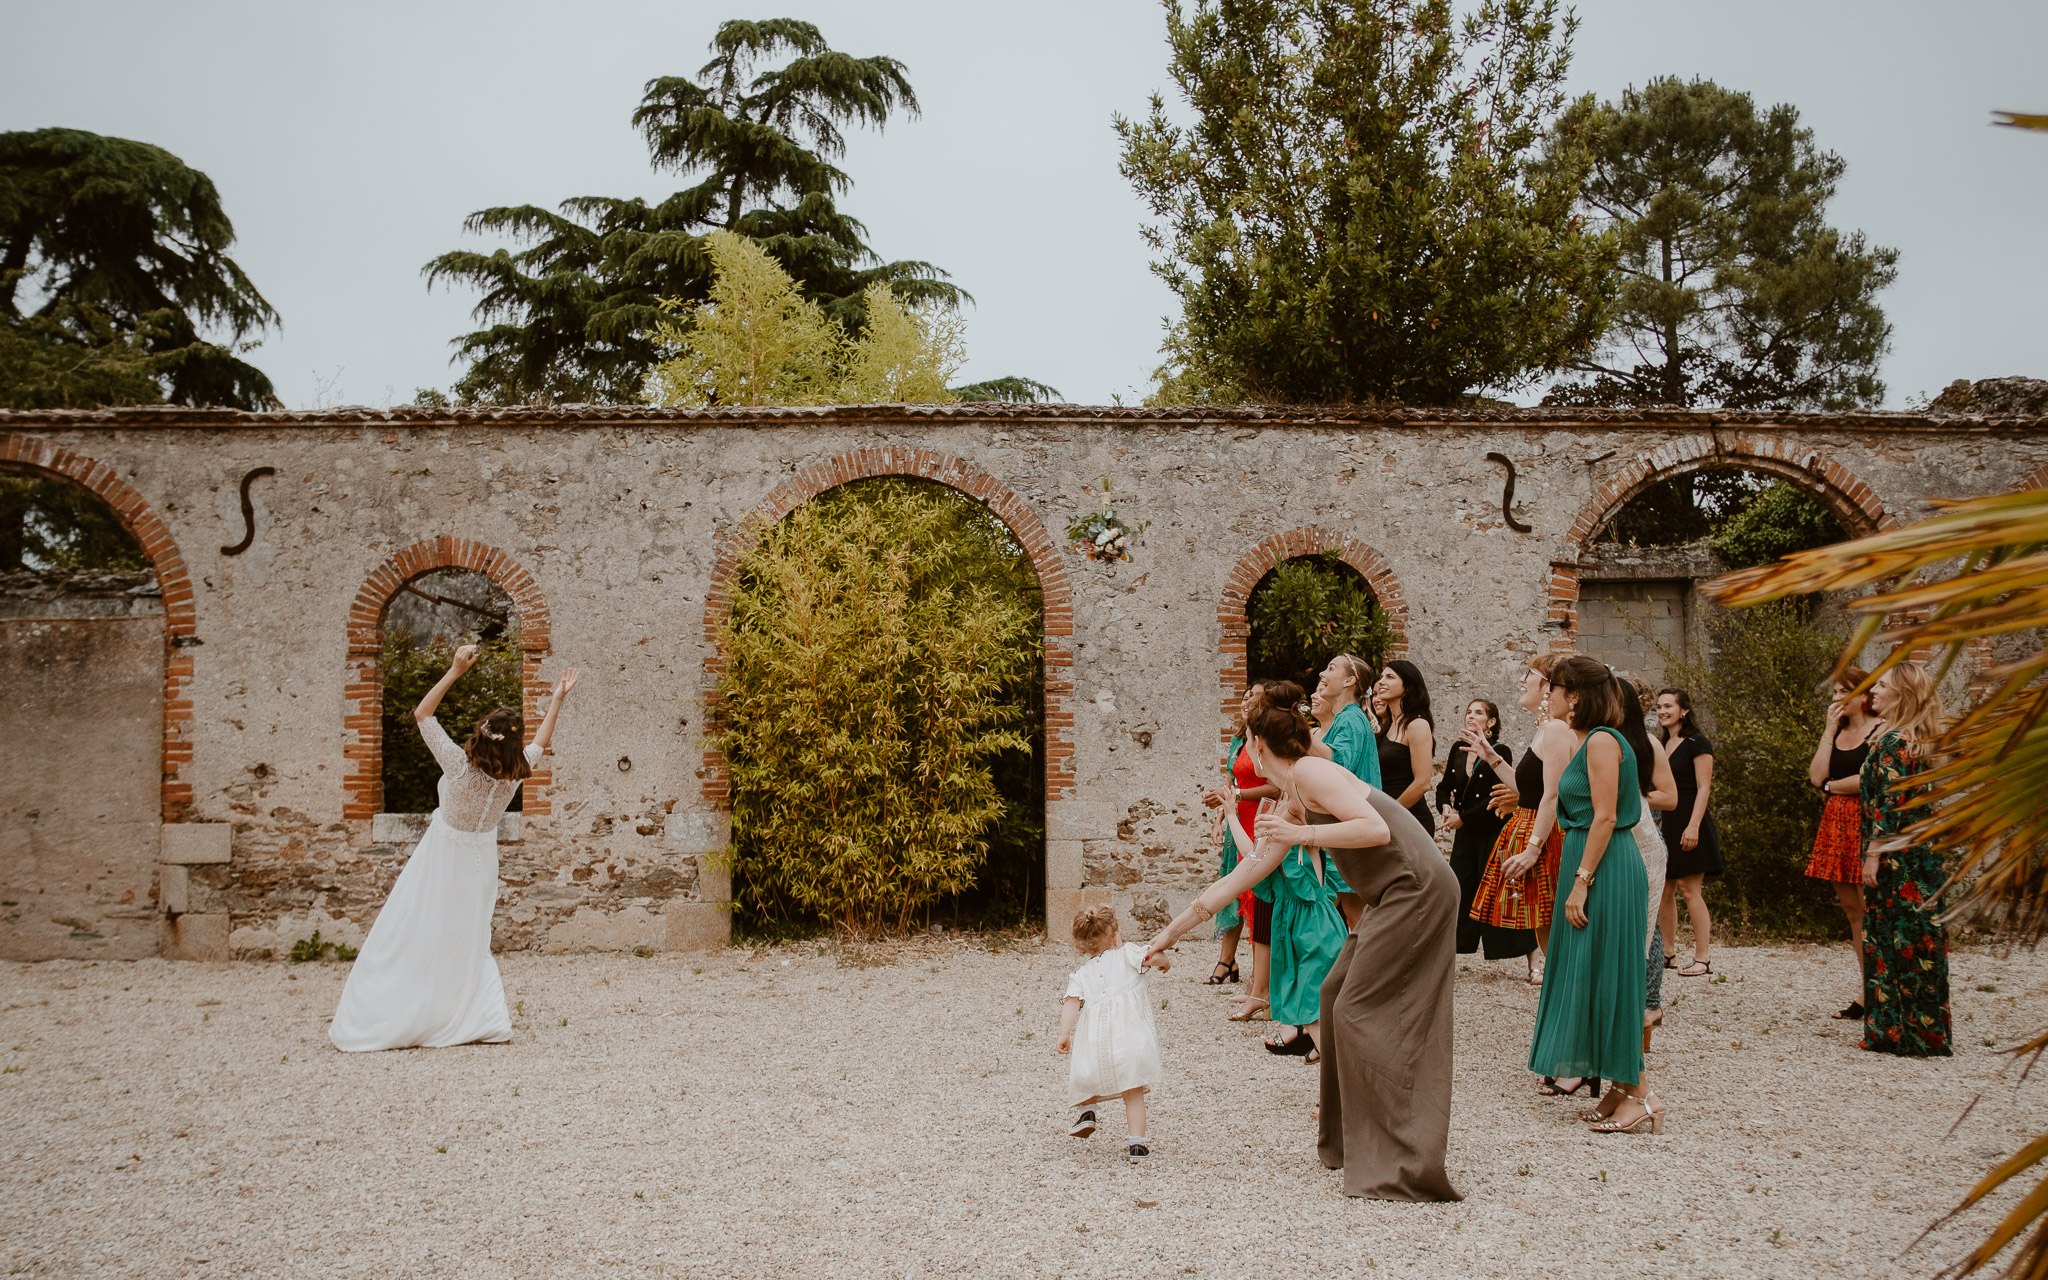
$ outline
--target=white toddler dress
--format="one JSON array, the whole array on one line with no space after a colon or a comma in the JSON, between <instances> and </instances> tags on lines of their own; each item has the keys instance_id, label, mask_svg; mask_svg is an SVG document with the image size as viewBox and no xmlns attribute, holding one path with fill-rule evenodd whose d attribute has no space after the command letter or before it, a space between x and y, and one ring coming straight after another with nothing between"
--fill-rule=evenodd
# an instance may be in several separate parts
<instances>
[{"instance_id":1,"label":"white toddler dress","mask_svg":"<svg viewBox=\"0 0 2048 1280\"><path fill-rule=\"evenodd\" d=\"M439 804L427 831L412 852L354 962L330 1027L330 1040L344 1052L510 1041L511 1029L500 974L490 950L493 917L499 886L497 824L520 786L517 781L496 779L476 769L434 718L420 722L422 737L444 771L438 785ZM539 761L541 748L529 745L524 751L530 767Z\"/></svg>"},{"instance_id":2,"label":"white toddler dress","mask_svg":"<svg viewBox=\"0 0 2048 1280\"><path fill-rule=\"evenodd\" d=\"M1146 949L1136 944L1126 944L1093 957L1071 976L1065 995L1080 998L1083 1002L1070 1047L1070 1093L1073 1104L1159 1083L1162 1071L1149 986L1142 964Z\"/></svg>"}]
</instances>

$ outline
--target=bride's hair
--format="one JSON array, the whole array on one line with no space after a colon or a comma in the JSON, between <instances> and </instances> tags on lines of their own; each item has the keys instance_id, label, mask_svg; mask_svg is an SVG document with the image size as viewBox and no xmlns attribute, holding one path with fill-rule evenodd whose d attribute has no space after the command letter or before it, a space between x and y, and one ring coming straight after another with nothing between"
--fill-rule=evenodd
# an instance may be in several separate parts
<instances>
[{"instance_id":1,"label":"bride's hair","mask_svg":"<svg viewBox=\"0 0 2048 1280\"><path fill-rule=\"evenodd\" d=\"M499 707L480 721L465 749L472 766L491 777L500 780L523 780L532 773L523 749L523 716L517 708Z\"/></svg>"},{"instance_id":2,"label":"bride's hair","mask_svg":"<svg viewBox=\"0 0 2048 1280\"><path fill-rule=\"evenodd\" d=\"M1300 685L1287 681L1266 684L1263 699L1247 717L1246 732L1257 738L1279 758L1290 761L1306 755L1311 748L1309 724L1300 707L1304 695Z\"/></svg>"}]
</instances>

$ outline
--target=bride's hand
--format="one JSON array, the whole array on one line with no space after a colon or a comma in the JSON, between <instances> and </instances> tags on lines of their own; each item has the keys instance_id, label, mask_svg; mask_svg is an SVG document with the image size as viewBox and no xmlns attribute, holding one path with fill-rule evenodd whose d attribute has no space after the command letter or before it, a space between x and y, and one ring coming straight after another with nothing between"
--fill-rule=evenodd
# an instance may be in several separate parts
<instances>
[{"instance_id":1,"label":"bride's hand","mask_svg":"<svg viewBox=\"0 0 2048 1280\"><path fill-rule=\"evenodd\" d=\"M478 658L479 646L471 644L461 646L456 649L452 659L451 666L458 674L464 673L474 665Z\"/></svg>"},{"instance_id":2,"label":"bride's hand","mask_svg":"<svg viewBox=\"0 0 2048 1280\"><path fill-rule=\"evenodd\" d=\"M561 676L556 687L555 696L559 698L569 692L575 687L580 674L577 668L569 668Z\"/></svg>"}]
</instances>

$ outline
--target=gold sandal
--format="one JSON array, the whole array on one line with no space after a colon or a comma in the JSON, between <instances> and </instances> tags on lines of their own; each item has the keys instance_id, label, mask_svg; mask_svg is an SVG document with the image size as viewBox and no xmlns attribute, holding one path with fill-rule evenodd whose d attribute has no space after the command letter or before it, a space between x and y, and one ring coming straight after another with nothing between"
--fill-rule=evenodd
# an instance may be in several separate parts
<instances>
[{"instance_id":1,"label":"gold sandal","mask_svg":"<svg viewBox=\"0 0 2048 1280\"><path fill-rule=\"evenodd\" d=\"M1229 1016L1229 1020L1241 1022L1259 1020L1269 1020L1269 1000L1248 997L1243 1007Z\"/></svg>"}]
</instances>

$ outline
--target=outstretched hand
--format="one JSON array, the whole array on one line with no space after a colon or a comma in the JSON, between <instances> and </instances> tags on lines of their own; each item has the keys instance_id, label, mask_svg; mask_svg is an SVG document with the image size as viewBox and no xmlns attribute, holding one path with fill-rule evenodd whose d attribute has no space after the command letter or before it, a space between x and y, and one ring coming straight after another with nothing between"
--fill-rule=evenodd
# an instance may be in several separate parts
<instances>
[{"instance_id":1,"label":"outstretched hand","mask_svg":"<svg viewBox=\"0 0 2048 1280\"><path fill-rule=\"evenodd\" d=\"M569 668L559 677L555 690L555 696L558 698L565 695L575 687L579 677L579 671L575 668Z\"/></svg>"},{"instance_id":2,"label":"outstretched hand","mask_svg":"<svg viewBox=\"0 0 2048 1280\"><path fill-rule=\"evenodd\" d=\"M1170 925L1161 931L1147 944L1147 950L1142 965L1150 965L1155 962L1155 958L1173 947L1179 940Z\"/></svg>"},{"instance_id":3,"label":"outstretched hand","mask_svg":"<svg viewBox=\"0 0 2048 1280\"><path fill-rule=\"evenodd\" d=\"M451 668L458 674L466 673L477 661L479 650L477 645L470 644L461 646L455 650L451 664Z\"/></svg>"}]
</instances>

